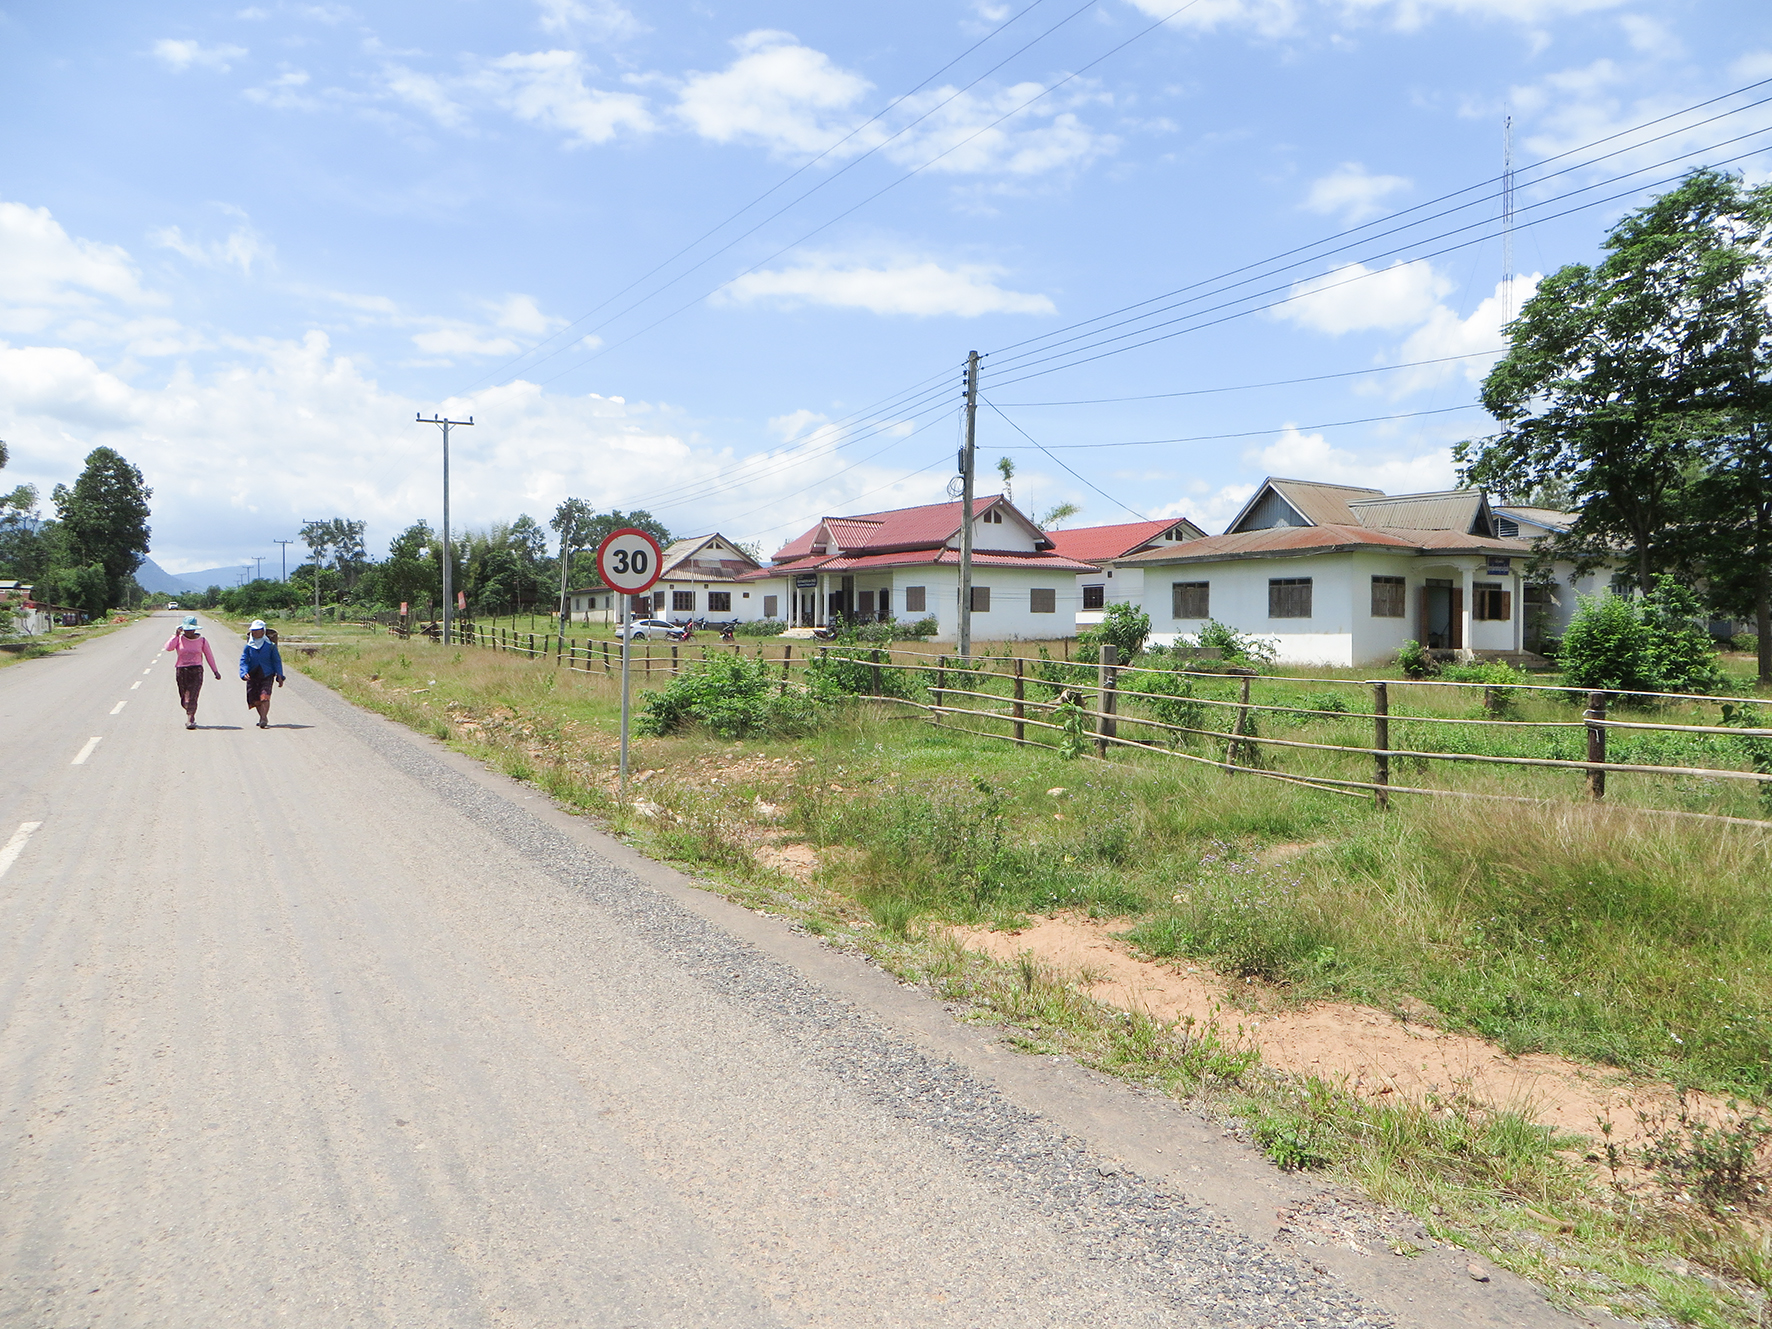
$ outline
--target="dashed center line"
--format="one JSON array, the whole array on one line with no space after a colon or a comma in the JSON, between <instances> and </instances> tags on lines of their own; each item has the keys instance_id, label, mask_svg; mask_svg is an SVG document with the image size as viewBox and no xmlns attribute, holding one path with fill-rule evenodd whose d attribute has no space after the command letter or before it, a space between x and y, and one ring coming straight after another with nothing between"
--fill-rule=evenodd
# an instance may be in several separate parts
<instances>
[{"instance_id":1,"label":"dashed center line","mask_svg":"<svg viewBox=\"0 0 1772 1329\"><path fill-rule=\"evenodd\" d=\"M89 739L72 761L71 765L79 765L84 764L95 748L102 740L102 736L94 736Z\"/></svg>"},{"instance_id":2,"label":"dashed center line","mask_svg":"<svg viewBox=\"0 0 1772 1329\"><path fill-rule=\"evenodd\" d=\"M131 684L131 690L137 689L142 685L139 679Z\"/></svg>"},{"instance_id":3,"label":"dashed center line","mask_svg":"<svg viewBox=\"0 0 1772 1329\"><path fill-rule=\"evenodd\" d=\"M144 669L143 674L145 675L151 672L151 669Z\"/></svg>"},{"instance_id":4,"label":"dashed center line","mask_svg":"<svg viewBox=\"0 0 1772 1329\"><path fill-rule=\"evenodd\" d=\"M3 877L22 852L29 838L41 825L41 821L28 821L22 823L0 850L0 877Z\"/></svg>"},{"instance_id":5,"label":"dashed center line","mask_svg":"<svg viewBox=\"0 0 1772 1329\"><path fill-rule=\"evenodd\" d=\"M113 708L110 714L114 716L121 712L127 703L127 699L118 702Z\"/></svg>"}]
</instances>

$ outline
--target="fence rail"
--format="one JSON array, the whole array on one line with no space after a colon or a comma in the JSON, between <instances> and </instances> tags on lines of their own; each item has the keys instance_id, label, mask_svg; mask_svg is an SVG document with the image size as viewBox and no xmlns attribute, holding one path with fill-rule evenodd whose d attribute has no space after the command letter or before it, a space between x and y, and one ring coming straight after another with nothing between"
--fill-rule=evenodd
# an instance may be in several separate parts
<instances>
[{"instance_id":1,"label":"fence rail","mask_svg":"<svg viewBox=\"0 0 1772 1329\"><path fill-rule=\"evenodd\" d=\"M1056 748L1064 745L1029 736L1028 730L1070 735L1070 748L1088 747L1104 760L1110 748L1129 748L1171 759L1388 804L1391 794L1549 803L1554 799L1393 783L1393 760L1582 772L1589 800L1604 799L1607 775L1663 776L1772 785L1772 763L1754 762L1754 770L1607 760L1607 735L1611 730L1704 736L1735 741L1772 738L1772 728L1657 723L1613 718L1606 713L1615 694L1590 692L1580 720L1515 719L1401 713L1390 708L1391 690L1400 687L1452 687L1571 694L1573 688L1537 685L1450 684L1432 680L1315 679L1237 671L1166 670L1119 664L1109 644L1096 664L1039 660L1040 673L1029 677L1026 657L958 657L887 646L767 642L632 644L631 663L644 679L658 672L669 676L722 655L754 658L779 669L784 688L793 673L834 657L871 668L871 696L881 702L918 710L933 724L971 735L1031 747ZM1392 725L1449 725L1512 732L1532 729L1585 731L1586 760L1393 746ZM458 625L457 643L546 660L580 675L612 677L619 670L620 642L467 625ZM1321 742L1259 734L1250 719L1266 713L1372 725L1370 744ZM1370 691L1371 709L1358 711L1296 706L1255 699L1250 688L1256 682L1324 685ZM1311 771L1280 771L1259 757L1263 749L1337 754L1371 763L1371 780L1352 780ZM1206 708L1231 720L1225 729L1176 723L1123 707L1124 702ZM1235 684L1235 698L1217 698L1123 686L1146 677ZM1772 821L1679 809L1632 807L1630 811L1768 829ZM886 669L922 676L932 701L896 695L882 684ZM1149 738L1153 730L1158 739L1195 738L1224 745L1222 760ZM1693 703L1740 703L1744 698L1632 693ZM1052 694L1045 699L1026 696L1029 681ZM1009 693L984 690L993 684L1008 684ZM986 704L953 706L956 697ZM1147 737L1121 735L1122 724Z\"/></svg>"}]
</instances>

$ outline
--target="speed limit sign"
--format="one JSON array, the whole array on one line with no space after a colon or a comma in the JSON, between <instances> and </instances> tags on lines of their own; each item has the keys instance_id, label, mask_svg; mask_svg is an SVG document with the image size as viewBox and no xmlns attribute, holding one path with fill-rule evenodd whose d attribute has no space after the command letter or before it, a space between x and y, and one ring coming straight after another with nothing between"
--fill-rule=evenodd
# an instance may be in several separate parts
<instances>
[{"instance_id":1,"label":"speed limit sign","mask_svg":"<svg viewBox=\"0 0 1772 1329\"><path fill-rule=\"evenodd\" d=\"M596 563L599 574L605 585L626 595L637 595L649 589L658 579L662 570L662 551L656 540L644 531L634 528L623 528L613 532L602 541L597 550Z\"/></svg>"},{"instance_id":2,"label":"speed limit sign","mask_svg":"<svg viewBox=\"0 0 1772 1329\"><path fill-rule=\"evenodd\" d=\"M633 599L655 585L662 571L662 549L653 537L638 528L623 528L613 532L602 541L597 550L596 564L602 583L622 595L621 634L620 795L624 803L627 796L630 713L630 665L633 630L632 623Z\"/></svg>"}]
</instances>

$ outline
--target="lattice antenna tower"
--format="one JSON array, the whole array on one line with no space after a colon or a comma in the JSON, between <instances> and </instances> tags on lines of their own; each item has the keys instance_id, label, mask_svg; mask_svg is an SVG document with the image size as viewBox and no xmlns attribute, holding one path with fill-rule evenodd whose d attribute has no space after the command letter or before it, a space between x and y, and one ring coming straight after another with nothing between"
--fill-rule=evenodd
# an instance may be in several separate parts
<instances>
[{"instance_id":1,"label":"lattice antenna tower","mask_svg":"<svg viewBox=\"0 0 1772 1329\"><path fill-rule=\"evenodd\" d=\"M1512 115L1504 119L1504 167L1502 179L1502 273L1501 292L1505 323L1514 318L1514 270L1513 233L1515 218L1515 187L1512 144Z\"/></svg>"}]
</instances>

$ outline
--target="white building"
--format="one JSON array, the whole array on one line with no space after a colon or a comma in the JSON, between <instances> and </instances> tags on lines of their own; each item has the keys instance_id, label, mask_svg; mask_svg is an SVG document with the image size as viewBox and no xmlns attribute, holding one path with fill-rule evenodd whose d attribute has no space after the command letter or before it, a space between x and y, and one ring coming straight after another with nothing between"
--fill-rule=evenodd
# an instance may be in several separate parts
<instances>
[{"instance_id":1,"label":"white building","mask_svg":"<svg viewBox=\"0 0 1772 1329\"><path fill-rule=\"evenodd\" d=\"M776 607L767 604L742 577L758 570L758 563L730 540L717 533L675 540L663 552L663 574L649 593L634 598L634 618L652 617L683 621L701 618L723 621L751 621L776 616ZM599 584L568 591L568 607L576 622L612 624L620 622L621 608L619 594Z\"/></svg>"},{"instance_id":2,"label":"white building","mask_svg":"<svg viewBox=\"0 0 1772 1329\"><path fill-rule=\"evenodd\" d=\"M789 624L811 628L842 620L853 622L936 619L935 641L953 641L958 634L961 502L948 502L891 511L823 519L777 553L771 566L740 578L758 590L764 604L778 604ZM1072 635L1079 601L1078 575L1099 573L1099 568L1056 554L1051 538L1002 496L975 497L973 509L973 637L978 640L1053 639Z\"/></svg>"},{"instance_id":3,"label":"white building","mask_svg":"<svg viewBox=\"0 0 1772 1329\"><path fill-rule=\"evenodd\" d=\"M1350 666L1388 660L1406 640L1465 656L1504 656L1529 650L1526 634L1528 592L1541 612L1542 635L1558 636L1574 609L1574 596L1525 582L1533 547L1531 538L1501 536L1485 495L1477 489L1390 497L1377 490L1268 478L1222 535L1147 550L1114 562L1115 571L1136 569L1144 575L1140 603L1152 620L1153 641L1162 644L1197 634L1210 618L1276 642L1280 661Z\"/></svg>"},{"instance_id":4,"label":"white building","mask_svg":"<svg viewBox=\"0 0 1772 1329\"><path fill-rule=\"evenodd\" d=\"M1144 573L1141 567L1116 568L1112 562L1152 549L1204 538L1206 533L1184 517L1046 532L1057 554L1092 566L1091 571L1078 574L1079 610L1075 618L1078 629L1099 625L1108 602L1142 602Z\"/></svg>"}]
</instances>

